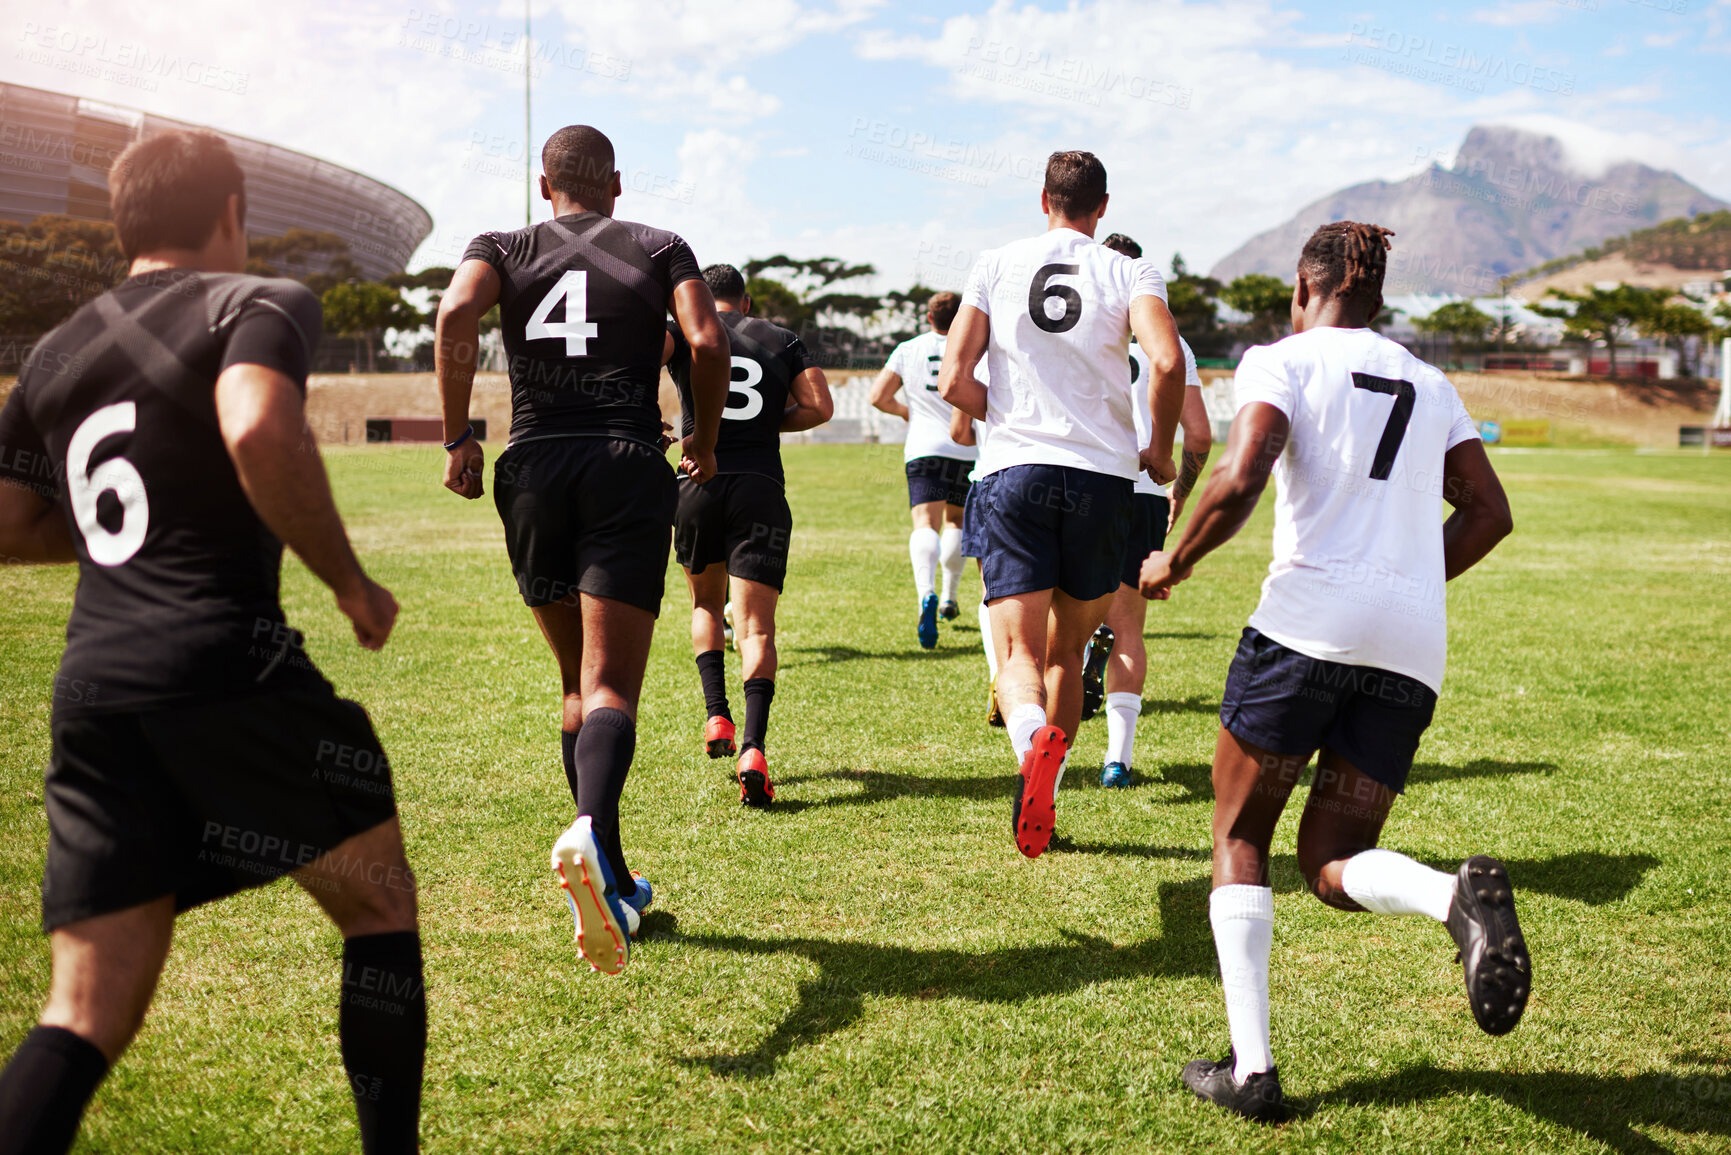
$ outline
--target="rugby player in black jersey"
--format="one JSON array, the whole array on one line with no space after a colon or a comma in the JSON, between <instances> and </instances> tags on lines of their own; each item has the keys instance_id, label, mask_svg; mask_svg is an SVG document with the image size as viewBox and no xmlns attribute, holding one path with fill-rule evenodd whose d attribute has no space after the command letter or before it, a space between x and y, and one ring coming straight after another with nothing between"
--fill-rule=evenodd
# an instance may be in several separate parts
<instances>
[{"instance_id":1,"label":"rugby player in black jersey","mask_svg":"<svg viewBox=\"0 0 1731 1155\"><path fill-rule=\"evenodd\" d=\"M620 971L652 889L627 869L618 828L619 802L635 748L637 705L662 592L678 487L665 455L658 395L668 308L692 351L692 429L682 442L682 469L699 484L715 475L715 440L728 389L729 340L689 246L676 234L611 218L621 187L610 140L593 127L571 125L552 134L542 152L541 196L551 202L554 219L518 231L482 233L468 248L438 309L436 359L448 453L444 485L468 500L482 496L482 456L468 418L481 316L498 303L512 391L511 441L494 467L494 495L517 584L557 659L562 679L562 759L579 816L553 845L553 866L572 903L580 952L600 972Z\"/></svg>"},{"instance_id":2,"label":"rugby player in black jersey","mask_svg":"<svg viewBox=\"0 0 1731 1155\"><path fill-rule=\"evenodd\" d=\"M829 420L834 408L825 376L795 333L753 316L744 278L736 268L720 263L703 270L731 343L730 394L716 445L717 479L701 486L681 476L674 537L676 558L687 573L693 604L691 632L707 708L705 744L711 758L734 755L735 731L726 695L723 641L729 579L747 708L736 770L743 805L768 807L774 794L764 747L777 667L774 617L787 566L792 520L785 494L779 434L810 429ZM668 324L664 347L668 368L681 393L685 435L694 432L691 350L677 324Z\"/></svg>"},{"instance_id":3,"label":"rugby player in black jersey","mask_svg":"<svg viewBox=\"0 0 1731 1155\"><path fill-rule=\"evenodd\" d=\"M131 263L126 281L80 309L34 348L0 416L0 552L9 562L78 563L79 579L52 701L52 750L44 791L49 833L42 899L53 964L48 1004L0 1077L0 1152L62 1152L72 1144L86 1102L144 1021L180 911L292 874L344 934L340 1039L367 1153L416 1151L427 1018L413 878L404 856L388 763L362 707L338 697L310 661L279 605L279 559L286 543L331 590L363 648L383 647L398 612L393 596L363 573L341 523L303 411L306 371L322 325L318 298L298 283L246 276L245 178L226 144L212 132L160 133L125 150L109 175L116 235Z\"/></svg>"}]
</instances>

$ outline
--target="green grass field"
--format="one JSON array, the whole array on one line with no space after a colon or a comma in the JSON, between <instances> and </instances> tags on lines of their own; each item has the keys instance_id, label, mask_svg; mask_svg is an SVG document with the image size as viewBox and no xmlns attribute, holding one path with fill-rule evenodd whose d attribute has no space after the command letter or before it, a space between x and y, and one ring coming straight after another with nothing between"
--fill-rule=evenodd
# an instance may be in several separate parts
<instances>
[{"instance_id":1,"label":"green grass field","mask_svg":"<svg viewBox=\"0 0 1731 1155\"><path fill-rule=\"evenodd\" d=\"M512 584L490 500L466 505L438 487L436 449L336 449L329 456L335 487L365 563L403 602L398 632L380 655L356 649L328 597L296 562L285 566L285 602L329 678L369 708L391 755L410 856L420 880L431 1011L423 1138L429 1152L755 1150L1725 1151L1731 1144L1731 502L1731 458L1546 451L1494 456L1514 499L1516 536L1451 589L1451 666L1441 705L1384 843L1447 869L1478 849L1509 861L1535 962L1535 996L1517 1032L1492 1040L1472 1024L1448 936L1433 923L1337 914L1305 895L1291 854L1295 813L1276 840L1273 1017L1276 1057L1298 1118L1264 1130L1197 1104L1177 1082L1184 1061L1225 1052L1225 1024L1206 914L1210 757L1224 672L1268 556L1269 502L1246 533L1149 617L1152 662L1132 791L1093 787L1105 721L1084 724L1050 853L1022 860L1007 829L1012 760L1002 731L988 729L971 569L960 622L930 654L915 645L899 450L812 446L787 453L796 527L770 751L780 793L773 813L742 812L727 764L701 756L701 707L677 570L654 647L624 821L631 862L657 884L657 907L624 975L604 979L577 958L546 853L572 811L558 759L555 666ZM286 881L186 916L148 1025L91 1105L81 1151L356 1151L359 1146L335 1035L340 940L304 894ZM70 570L0 570L0 1039L10 1049L32 1022L46 990L49 952L37 928L49 692L75 576Z\"/></svg>"}]
</instances>

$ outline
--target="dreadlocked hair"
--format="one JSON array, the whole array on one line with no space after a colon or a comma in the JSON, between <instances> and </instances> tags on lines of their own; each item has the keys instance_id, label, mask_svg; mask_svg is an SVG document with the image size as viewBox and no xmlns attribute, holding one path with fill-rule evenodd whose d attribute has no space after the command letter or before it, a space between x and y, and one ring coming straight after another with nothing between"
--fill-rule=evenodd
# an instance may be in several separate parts
<instances>
[{"instance_id":1,"label":"dreadlocked hair","mask_svg":"<svg viewBox=\"0 0 1731 1155\"><path fill-rule=\"evenodd\" d=\"M1352 221L1341 221L1320 226L1304 246L1299 264L1300 270L1310 282L1314 292L1325 298L1336 297L1368 303L1381 295L1393 231L1380 226Z\"/></svg>"}]
</instances>

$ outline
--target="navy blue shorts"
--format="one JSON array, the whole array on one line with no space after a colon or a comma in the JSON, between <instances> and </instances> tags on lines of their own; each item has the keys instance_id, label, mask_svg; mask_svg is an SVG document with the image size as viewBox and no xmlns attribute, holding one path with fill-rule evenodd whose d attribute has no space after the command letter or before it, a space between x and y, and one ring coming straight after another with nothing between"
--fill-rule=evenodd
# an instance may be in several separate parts
<instances>
[{"instance_id":1,"label":"navy blue shorts","mask_svg":"<svg viewBox=\"0 0 1731 1155\"><path fill-rule=\"evenodd\" d=\"M1138 586L1141 567L1147 556L1162 549L1166 537L1171 505L1167 497L1137 492L1133 497L1133 520L1119 576L1122 585Z\"/></svg>"},{"instance_id":2,"label":"navy blue shorts","mask_svg":"<svg viewBox=\"0 0 1731 1155\"><path fill-rule=\"evenodd\" d=\"M987 600L1054 588L1077 600L1091 600L1115 592L1133 520L1133 483L1128 479L1072 468L1042 464L1013 466L988 475L974 485L965 509L963 552L980 560Z\"/></svg>"},{"instance_id":3,"label":"navy blue shorts","mask_svg":"<svg viewBox=\"0 0 1731 1155\"><path fill-rule=\"evenodd\" d=\"M1221 725L1235 737L1276 754L1308 757L1321 748L1329 749L1376 782L1397 793L1402 792L1422 735L1432 720L1437 699L1435 691L1411 677L1377 668L1322 661L1299 653L1246 626L1229 670L1221 710Z\"/></svg>"},{"instance_id":4,"label":"navy blue shorts","mask_svg":"<svg viewBox=\"0 0 1731 1155\"><path fill-rule=\"evenodd\" d=\"M905 465L910 507L938 501L964 507L972 484L967 478L975 466L976 462L939 456L925 456L906 461Z\"/></svg>"}]
</instances>

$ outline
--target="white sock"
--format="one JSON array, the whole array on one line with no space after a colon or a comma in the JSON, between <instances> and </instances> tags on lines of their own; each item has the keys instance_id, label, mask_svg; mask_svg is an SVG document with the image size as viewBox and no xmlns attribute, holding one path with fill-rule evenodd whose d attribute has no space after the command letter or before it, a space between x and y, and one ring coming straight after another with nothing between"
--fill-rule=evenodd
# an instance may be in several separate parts
<instances>
[{"instance_id":1,"label":"white sock","mask_svg":"<svg viewBox=\"0 0 1731 1155\"><path fill-rule=\"evenodd\" d=\"M939 558L943 573L942 588L942 601L955 602L957 589L966 563L962 550L960 529L952 526L946 526L940 536Z\"/></svg>"},{"instance_id":2,"label":"white sock","mask_svg":"<svg viewBox=\"0 0 1731 1155\"><path fill-rule=\"evenodd\" d=\"M1372 913L1391 915L1424 914L1439 922L1447 921L1455 890L1455 877L1430 868L1404 855L1384 849L1372 849L1358 854L1347 861L1342 872L1342 886L1351 898Z\"/></svg>"},{"instance_id":3,"label":"white sock","mask_svg":"<svg viewBox=\"0 0 1731 1155\"><path fill-rule=\"evenodd\" d=\"M1273 922L1272 888L1236 884L1215 888L1210 896L1209 917L1221 973L1231 1041L1235 1056L1234 1079L1241 1084L1251 1074L1272 1069L1273 1064L1270 1043L1270 1012L1268 981Z\"/></svg>"},{"instance_id":4,"label":"white sock","mask_svg":"<svg viewBox=\"0 0 1731 1155\"><path fill-rule=\"evenodd\" d=\"M940 543L939 533L929 528L917 528L912 531L909 541L909 549L916 589L921 599L934 593Z\"/></svg>"},{"instance_id":5,"label":"white sock","mask_svg":"<svg viewBox=\"0 0 1731 1155\"><path fill-rule=\"evenodd\" d=\"M1035 703L1024 703L1013 710L1007 719L1007 728L1018 762L1030 751L1034 733L1047 724L1046 711Z\"/></svg>"},{"instance_id":6,"label":"white sock","mask_svg":"<svg viewBox=\"0 0 1731 1155\"><path fill-rule=\"evenodd\" d=\"M988 664L990 677L995 681L998 673L998 660L993 639L989 608L983 600L979 606L979 621L983 646Z\"/></svg>"},{"instance_id":7,"label":"white sock","mask_svg":"<svg viewBox=\"0 0 1731 1155\"><path fill-rule=\"evenodd\" d=\"M1121 762L1126 768L1133 768L1132 760L1136 729L1141 709L1141 699L1139 693L1117 692L1107 694L1105 701L1108 729L1108 742L1105 763Z\"/></svg>"}]
</instances>

